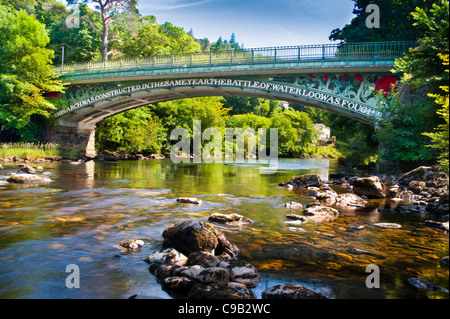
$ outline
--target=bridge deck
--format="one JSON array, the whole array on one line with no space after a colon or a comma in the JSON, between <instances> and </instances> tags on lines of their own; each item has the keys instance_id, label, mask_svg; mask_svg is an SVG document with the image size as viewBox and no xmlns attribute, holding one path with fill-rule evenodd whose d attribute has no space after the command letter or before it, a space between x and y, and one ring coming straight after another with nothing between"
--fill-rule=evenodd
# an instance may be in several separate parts
<instances>
[{"instance_id":1,"label":"bridge deck","mask_svg":"<svg viewBox=\"0 0 450 319\"><path fill-rule=\"evenodd\" d=\"M401 42L385 42L313 45L247 49L213 52L155 56L133 59L120 59L102 62L95 62L67 64L56 69L57 73L61 75L61 79L74 83L80 81L94 81L99 82L121 78L155 77L159 75L169 76L186 75L198 76L202 74L209 76L213 73L220 73L224 75L230 75L237 72L241 74L246 72L250 74L269 71L272 73L279 72L320 69L372 68L376 67L385 69L393 66L395 59L400 57L410 48L415 46L416 42L399 41Z\"/></svg>"}]
</instances>

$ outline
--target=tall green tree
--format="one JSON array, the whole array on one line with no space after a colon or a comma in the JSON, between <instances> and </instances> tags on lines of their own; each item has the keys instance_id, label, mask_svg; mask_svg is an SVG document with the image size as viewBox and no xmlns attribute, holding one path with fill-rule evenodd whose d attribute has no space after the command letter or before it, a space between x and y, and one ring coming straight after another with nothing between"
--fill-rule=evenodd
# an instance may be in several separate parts
<instances>
[{"instance_id":1,"label":"tall green tree","mask_svg":"<svg viewBox=\"0 0 450 319\"><path fill-rule=\"evenodd\" d=\"M121 41L120 39L114 38L112 39L109 37L110 33L110 27L116 16L121 12L127 11L128 12L136 12L137 0L67 0L68 4L76 4L81 2L85 4L93 3L96 4L96 12L100 15L101 21L101 25L100 29L88 16L81 17L81 20L88 22L100 38L102 43L101 48L102 60L106 61L111 53L108 49L111 43Z\"/></svg>"},{"instance_id":2,"label":"tall green tree","mask_svg":"<svg viewBox=\"0 0 450 319\"><path fill-rule=\"evenodd\" d=\"M154 16L145 16L140 18L140 24L135 34L124 39L123 44L120 49L123 53L125 57L133 58L136 57L146 57L155 55L188 53L200 51L200 47L199 43L185 32L183 28L175 26L168 22L161 25L159 24Z\"/></svg>"},{"instance_id":3,"label":"tall green tree","mask_svg":"<svg viewBox=\"0 0 450 319\"><path fill-rule=\"evenodd\" d=\"M55 107L44 96L45 91L62 91L62 84L57 78L51 65L54 52L46 47L50 40L43 24L23 10L18 11L5 6L0 6L0 58L1 62L0 67L0 128L14 130L24 138L26 134L25 128L34 114L49 118L51 112Z\"/></svg>"},{"instance_id":4,"label":"tall green tree","mask_svg":"<svg viewBox=\"0 0 450 319\"><path fill-rule=\"evenodd\" d=\"M331 31L329 39L343 41L348 43L353 42L364 42L393 41L406 40L415 41L418 36L418 28L414 24L414 20L410 13L414 11L416 7L422 8L428 10L436 0L409 0L405 1L395 0L354 0L354 5L353 14L357 15L355 16L350 23L341 28L337 28ZM369 14L365 10L369 4L377 4L380 10L380 28L368 28L366 25L366 19Z\"/></svg>"},{"instance_id":5,"label":"tall green tree","mask_svg":"<svg viewBox=\"0 0 450 319\"><path fill-rule=\"evenodd\" d=\"M438 150L439 152L438 158L439 164L445 172L449 173L449 85L445 85L440 87L444 91L440 94L430 94L431 97L434 97L437 104L442 106L437 112L438 115L441 116L444 121L443 123L438 125L434 132L431 133L427 132L423 134L431 138L432 142L429 146ZM441 54L439 55L443 61L443 65L447 67L446 72L449 72L448 65L449 67L449 55Z\"/></svg>"},{"instance_id":6,"label":"tall green tree","mask_svg":"<svg viewBox=\"0 0 450 319\"><path fill-rule=\"evenodd\" d=\"M411 14L415 21L414 25L420 30L419 46L409 51L403 58L396 61L396 72L402 74L402 83L401 90L395 94L385 98L383 102L386 111L389 115L386 119L380 121L381 130L379 130L380 141L388 151L384 158L390 160L387 156L392 157L400 163L416 163L422 161L430 161L437 156L428 146L431 142L429 134L422 134L446 124L438 114L439 105L434 100L435 94L441 94L443 86L448 85L448 66L442 63L441 56L448 56L449 52L448 32L449 28L449 3L445 0L440 0L433 4L429 11L419 7ZM407 100L408 96L414 96L414 99Z\"/></svg>"}]
</instances>

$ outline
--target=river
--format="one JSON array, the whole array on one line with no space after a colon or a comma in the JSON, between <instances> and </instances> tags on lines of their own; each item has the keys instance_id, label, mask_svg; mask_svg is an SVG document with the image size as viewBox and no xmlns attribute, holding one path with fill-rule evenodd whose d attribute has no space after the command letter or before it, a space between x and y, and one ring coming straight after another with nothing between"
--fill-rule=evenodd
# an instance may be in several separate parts
<instances>
[{"instance_id":1,"label":"river","mask_svg":"<svg viewBox=\"0 0 450 319\"><path fill-rule=\"evenodd\" d=\"M290 191L277 184L302 174L315 173L327 181L329 174L346 170L331 159L279 159L277 172L270 174L261 174L262 164L235 163L227 164L175 164L167 160L72 163L67 162L43 163L44 170L53 173L50 184L29 186L5 183L5 173L17 171L14 163L3 162L4 169L0 173L0 292L0 298L127 298L135 294L152 298L171 298L148 271L148 266L142 259L162 247L162 231L171 224L187 219L206 221L213 212L241 214L254 220L253 225L234 228L217 225L241 250L240 257L257 267L262 282L254 290L259 299L263 290L276 284L289 283L302 284L335 299L362 298L449 298L447 293L419 289L409 284L408 277L420 277L448 289L449 269L439 260L449 254L449 236L442 230L424 226L424 219L431 219L427 214L413 213L378 213L377 207L390 204L384 200L372 201L369 208L339 209L341 215L333 221L323 222L309 221L301 225L305 232L292 231L287 222L286 215L292 212L283 205L292 200L306 204L312 201L305 192ZM380 288L367 289L365 281L370 274L365 268L372 264L378 265L380 272ZM115 247L119 242L130 239L143 239L145 246L134 253L124 252ZM80 272L80 288L66 288L66 278L71 274L65 270L69 264L78 265ZM181 196L202 198L202 205L182 204L176 202L176 198ZM372 226L377 222L400 223L402 229L385 229ZM360 231L350 227L364 225Z\"/></svg>"}]
</instances>

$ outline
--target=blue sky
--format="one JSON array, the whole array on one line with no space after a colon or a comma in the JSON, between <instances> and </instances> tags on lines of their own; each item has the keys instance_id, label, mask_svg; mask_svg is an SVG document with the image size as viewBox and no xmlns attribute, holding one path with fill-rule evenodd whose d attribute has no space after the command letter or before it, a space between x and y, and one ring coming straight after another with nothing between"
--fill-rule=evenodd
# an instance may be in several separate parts
<instances>
[{"instance_id":1,"label":"blue sky","mask_svg":"<svg viewBox=\"0 0 450 319\"><path fill-rule=\"evenodd\" d=\"M160 24L168 21L177 26L183 27L187 32L192 28L196 38L207 38L212 42L217 40L221 35L223 39L230 39L231 34L235 33L236 41L248 48L257 47L329 43L328 36L334 28L341 27L350 22L354 16L352 12L354 2L350 0L141 0L138 5L141 15L154 15Z\"/></svg>"}]
</instances>

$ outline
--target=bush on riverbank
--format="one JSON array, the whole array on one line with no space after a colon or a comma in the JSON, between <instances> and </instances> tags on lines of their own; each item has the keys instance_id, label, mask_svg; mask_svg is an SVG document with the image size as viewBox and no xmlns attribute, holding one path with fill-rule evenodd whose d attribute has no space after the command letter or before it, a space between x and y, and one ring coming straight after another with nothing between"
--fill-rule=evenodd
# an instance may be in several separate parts
<instances>
[{"instance_id":1,"label":"bush on riverbank","mask_svg":"<svg viewBox=\"0 0 450 319\"><path fill-rule=\"evenodd\" d=\"M60 153L58 145L53 143L33 143L20 142L16 143L6 143L0 144L0 159L17 158L30 160L34 160L44 158L55 157L59 157Z\"/></svg>"}]
</instances>

